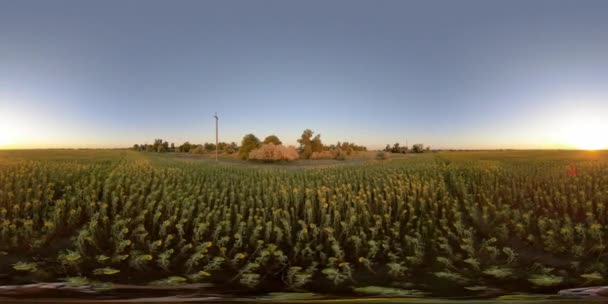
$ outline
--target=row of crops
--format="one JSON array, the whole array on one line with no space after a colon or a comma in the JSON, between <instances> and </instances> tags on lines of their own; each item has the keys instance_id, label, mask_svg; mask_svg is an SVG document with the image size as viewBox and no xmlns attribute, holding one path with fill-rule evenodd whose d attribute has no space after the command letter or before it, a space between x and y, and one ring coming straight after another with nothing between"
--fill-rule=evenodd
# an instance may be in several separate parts
<instances>
[{"instance_id":1,"label":"row of crops","mask_svg":"<svg viewBox=\"0 0 608 304\"><path fill-rule=\"evenodd\" d=\"M145 161L121 160L93 163L32 161L0 167L0 276L0 281L11 283L38 280L67 280L76 284L90 281L155 283L210 282L223 286L271 290L345 290L354 286L379 285L422 290L441 288L480 290L495 287L520 289L565 287L602 283L607 274L608 164L601 162L576 162L578 176L568 176L565 162L449 161L437 156L354 166L298 170L241 168L176 162L170 166L154 166Z\"/></svg>"}]
</instances>

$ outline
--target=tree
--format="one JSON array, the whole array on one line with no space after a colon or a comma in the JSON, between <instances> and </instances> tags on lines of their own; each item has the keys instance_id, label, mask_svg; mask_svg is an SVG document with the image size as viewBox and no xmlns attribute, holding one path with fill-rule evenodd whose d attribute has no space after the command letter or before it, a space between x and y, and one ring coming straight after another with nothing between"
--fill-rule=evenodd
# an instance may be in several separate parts
<instances>
[{"instance_id":1,"label":"tree","mask_svg":"<svg viewBox=\"0 0 608 304\"><path fill-rule=\"evenodd\" d=\"M136 151L139 151L140 149L138 144L135 144L132 149Z\"/></svg>"},{"instance_id":2,"label":"tree","mask_svg":"<svg viewBox=\"0 0 608 304\"><path fill-rule=\"evenodd\" d=\"M313 153L316 152L322 152L323 150L323 145L320 138L320 136L322 135L318 134L312 139L311 143L312 147L311 148Z\"/></svg>"},{"instance_id":3,"label":"tree","mask_svg":"<svg viewBox=\"0 0 608 304\"><path fill-rule=\"evenodd\" d=\"M415 153L423 153L424 151L424 145L422 144L414 144L412 147L412 152Z\"/></svg>"},{"instance_id":4,"label":"tree","mask_svg":"<svg viewBox=\"0 0 608 304\"><path fill-rule=\"evenodd\" d=\"M348 155L352 155L351 154L353 150L351 145L352 144L346 141L344 142L342 142L341 146L339 148L343 151Z\"/></svg>"},{"instance_id":5,"label":"tree","mask_svg":"<svg viewBox=\"0 0 608 304\"><path fill-rule=\"evenodd\" d=\"M279 138L275 135L269 135L264 139L263 144L267 144L272 143L276 145L281 145L282 143Z\"/></svg>"},{"instance_id":6,"label":"tree","mask_svg":"<svg viewBox=\"0 0 608 304\"><path fill-rule=\"evenodd\" d=\"M226 152L228 145L228 143L224 142L219 142L217 146L218 150L221 152Z\"/></svg>"},{"instance_id":7,"label":"tree","mask_svg":"<svg viewBox=\"0 0 608 304\"><path fill-rule=\"evenodd\" d=\"M178 147L178 149L180 152L184 152L188 153L192 147L192 146L188 141L182 144L182 145Z\"/></svg>"},{"instance_id":8,"label":"tree","mask_svg":"<svg viewBox=\"0 0 608 304\"><path fill-rule=\"evenodd\" d=\"M391 150L391 148L389 144L387 144L383 151L386 152L390 152Z\"/></svg>"},{"instance_id":9,"label":"tree","mask_svg":"<svg viewBox=\"0 0 608 304\"><path fill-rule=\"evenodd\" d=\"M301 158L306 159L310 158L311 155L313 151L312 150L312 141L311 139L314 133L311 129L307 129L303 131L303 132L300 139L297 140L300 145L298 149L300 153Z\"/></svg>"},{"instance_id":10,"label":"tree","mask_svg":"<svg viewBox=\"0 0 608 304\"><path fill-rule=\"evenodd\" d=\"M320 134L317 134L313 139L314 132L309 129L304 130L300 139L297 140L300 145L299 150L301 158L307 159L311 156L313 152L321 152L325 149L320 138Z\"/></svg>"},{"instance_id":11,"label":"tree","mask_svg":"<svg viewBox=\"0 0 608 304\"><path fill-rule=\"evenodd\" d=\"M212 143L206 143L208 142L204 143L204 150L209 151L215 151L216 149L216 145Z\"/></svg>"},{"instance_id":12,"label":"tree","mask_svg":"<svg viewBox=\"0 0 608 304\"><path fill-rule=\"evenodd\" d=\"M395 143L392 148L391 151L393 153L400 153L400 145L399 143Z\"/></svg>"},{"instance_id":13,"label":"tree","mask_svg":"<svg viewBox=\"0 0 608 304\"><path fill-rule=\"evenodd\" d=\"M226 153L231 154L237 152L239 148L237 144L235 142L231 142L226 148Z\"/></svg>"},{"instance_id":14,"label":"tree","mask_svg":"<svg viewBox=\"0 0 608 304\"><path fill-rule=\"evenodd\" d=\"M247 159L251 151L259 147L260 145L260 141L255 135L251 134L248 134L243 137L239 151L239 157L243 159Z\"/></svg>"},{"instance_id":15,"label":"tree","mask_svg":"<svg viewBox=\"0 0 608 304\"><path fill-rule=\"evenodd\" d=\"M169 143L160 139L155 139L152 147L152 151L159 152L168 152L169 150Z\"/></svg>"}]
</instances>

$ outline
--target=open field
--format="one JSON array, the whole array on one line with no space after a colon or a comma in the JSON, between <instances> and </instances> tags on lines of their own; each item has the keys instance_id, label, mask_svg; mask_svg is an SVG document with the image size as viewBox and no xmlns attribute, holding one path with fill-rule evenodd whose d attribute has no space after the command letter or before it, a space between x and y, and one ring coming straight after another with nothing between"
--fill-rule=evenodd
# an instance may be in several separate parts
<instances>
[{"instance_id":1,"label":"open field","mask_svg":"<svg viewBox=\"0 0 608 304\"><path fill-rule=\"evenodd\" d=\"M396 155L385 162L364 158L355 161L268 166L264 164L224 159L218 164L206 158L115 150L41 150L33 151L0 151L0 284L17 284L41 281L67 281L76 286L104 282L150 284L211 283L239 291L309 291L342 294L405 296L445 295L462 296L496 296L516 291L554 293L559 289L607 283L608 259L606 248L608 189L608 151L547 151L443 152L418 155ZM568 170L570 165L577 167L575 176Z\"/></svg>"}]
</instances>

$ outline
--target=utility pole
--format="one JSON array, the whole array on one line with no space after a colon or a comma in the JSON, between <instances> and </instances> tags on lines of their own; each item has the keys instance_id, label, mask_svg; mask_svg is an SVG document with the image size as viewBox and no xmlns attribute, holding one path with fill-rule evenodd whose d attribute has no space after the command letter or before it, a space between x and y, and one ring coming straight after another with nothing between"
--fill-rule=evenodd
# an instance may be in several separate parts
<instances>
[{"instance_id":1,"label":"utility pole","mask_svg":"<svg viewBox=\"0 0 608 304\"><path fill-rule=\"evenodd\" d=\"M216 146L216 161L218 161L219 150L218 141L218 123L219 117L218 119L217 111L214 116L215 120L216 142L215 140Z\"/></svg>"}]
</instances>

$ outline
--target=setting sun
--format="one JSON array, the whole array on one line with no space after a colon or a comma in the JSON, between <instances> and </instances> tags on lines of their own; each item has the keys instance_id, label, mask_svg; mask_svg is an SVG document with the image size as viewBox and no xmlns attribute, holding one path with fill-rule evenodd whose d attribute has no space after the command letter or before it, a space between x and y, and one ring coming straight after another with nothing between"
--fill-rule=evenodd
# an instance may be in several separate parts
<instances>
[{"instance_id":1,"label":"setting sun","mask_svg":"<svg viewBox=\"0 0 608 304\"><path fill-rule=\"evenodd\" d=\"M9 121L9 119L4 119L6 120L0 121L0 148L7 148L13 145L17 142L17 135L19 130L14 127L16 125L13 121Z\"/></svg>"},{"instance_id":2,"label":"setting sun","mask_svg":"<svg viewBox=\"0 0 608 304\"><path fill-rule=\"evenodd\" d=\"M571 125L565 130L567 143L578 149L587 150L598 150L608 148L608 139L606 136L608 130L608 126L599 119L588 119L586 120L581 120Z\"/></svg>"},{"instance_id":3,"label":"setting sun","mask_svg":"<svg viewBox=\"0 0 608 304\"><path fill-rule=\"evenodd\" d=\"M14 138L10 133L8 129L2 128L2 130L0 130L0 148L8 146L14 143Z\"/></svg>"}]
</instances>

